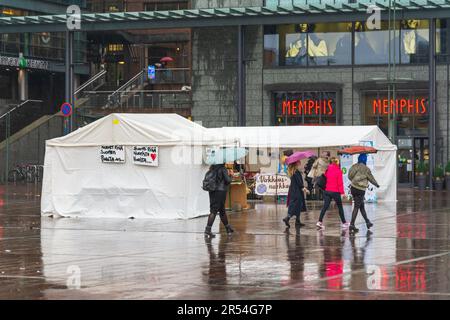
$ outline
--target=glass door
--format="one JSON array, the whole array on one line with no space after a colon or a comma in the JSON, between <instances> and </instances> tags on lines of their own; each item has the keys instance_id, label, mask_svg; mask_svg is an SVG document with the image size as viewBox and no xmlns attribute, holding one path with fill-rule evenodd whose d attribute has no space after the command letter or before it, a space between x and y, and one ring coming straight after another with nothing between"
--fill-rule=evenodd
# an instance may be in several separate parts
<instances>
[{"instance_id":1,"label":"glass door","mask_svg":"<svg viewBox=\"0 0 450 320\"><path fill-rule=\"evenodd\" d=\"M413 187L413 159L414 155L413 144L413 139L406 137L404 138L399 138L397 143L398 147L397 159L398 167L398 183L405 186L409 187Z\"/></svg>"},{"instance_id":2,"label":"glass door","mask_svg":"<svg viewBox=\"0 0 450 320\"><path fill-rule=\"evenodd\" d=\"M429 139L427 138L414 138L414 174L417 175L418 173L417 169L421 163L423 163L425 167L426 174L428 177L429 159Z\"/></svg>"}]
</instances>

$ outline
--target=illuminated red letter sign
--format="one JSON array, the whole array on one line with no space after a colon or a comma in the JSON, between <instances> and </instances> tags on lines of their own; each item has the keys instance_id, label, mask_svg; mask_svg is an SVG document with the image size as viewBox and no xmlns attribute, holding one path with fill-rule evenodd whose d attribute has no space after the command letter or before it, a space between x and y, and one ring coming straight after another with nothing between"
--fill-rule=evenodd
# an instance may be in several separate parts
<instances>
[{"instance_id":1,"label":"illuminated red letter sign","mask_svg":"<svg viewBox=\"0 0 450 320\"><path fill-rule=\"evenodd\" d=\"M372 102L372 109L374 115L380 115L393 114L395 110L397 114L413 115L414 114L423 114L427 113L427 104L425 98L409 99L401 98L399 99L392 99L389 101L386 99L374 99Z\"/></svg>"},{"instance_id":2,"label":"illuminated red letter sign","mask_svg":"<svg viewBox=\"0 0 450 320\"><path fill-rule=\"evenodd\" d=\"M334 112L333 100L331 99L314 100L310 99L306 99L302 100L286 100L282 101L282 116L289 115L300 115L304 114L309 115L332 115Z\"/></svg>"}]
</instances>

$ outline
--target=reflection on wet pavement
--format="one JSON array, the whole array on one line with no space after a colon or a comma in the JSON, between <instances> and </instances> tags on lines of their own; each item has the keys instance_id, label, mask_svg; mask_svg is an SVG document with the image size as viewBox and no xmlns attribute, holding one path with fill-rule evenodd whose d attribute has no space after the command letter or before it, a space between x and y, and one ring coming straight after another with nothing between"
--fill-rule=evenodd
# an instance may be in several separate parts
<instances>
[{"instance_id":1,"label":"reflection on wet pavement","mask_svg":"<svg viewBox=\"0 0 450 320\"><path fill-rule=\"evenodd\" d=\"M419 192L400 188L398 203L367 204L368 217L375 223L372 232L368 232L362 220L356 220L361 232L353 236L341 230L336 208L332 208L325 220L325 230L317 231L314 226L319 214L320 203L309 203L309 212L303 215L304 228L296 229L292 221L292 228L286 231L281 220L286 213L286 206L269 203L256 203L252 211L230 214L230 221L237 233L228 238L217 220L213 228L219 233L215 239L204 239L203 232L207 217L184 221L180 220L64 219L41 218L39 213L40 201L38 185L0 187L0 299L263 299L450 299L450 194L443 192ZM351 214L351 204L344 204L347 220Z\"/></svg>"}]
</instances>

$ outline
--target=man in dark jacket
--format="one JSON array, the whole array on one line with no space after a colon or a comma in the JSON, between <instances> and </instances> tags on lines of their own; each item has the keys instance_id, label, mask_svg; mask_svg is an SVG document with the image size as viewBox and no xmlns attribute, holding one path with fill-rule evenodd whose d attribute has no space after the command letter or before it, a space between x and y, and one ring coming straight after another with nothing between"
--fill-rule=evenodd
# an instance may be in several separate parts
<instances>
[{"instance_id":1,"label":"man in dark jacket","mask_svg":"<svg viewBox=\"0 0 450 320\"><path fill-rule=\"evenodd\" d=\"M227 170L223 164L218 164L216 165L212 165L209 170L214 171L216 179L216 187L214 191L209 191L210 205L210 213L208 219L207 225L205 229L205 236L214 237L216 236L211 232L211 228L218 212L222 222L225 227L228 234L235 232L229 224L225 208L226 195L228 190L228 187L232 180Z\"/></svg>"},{"instance_id":2,"label":"man in dark jacket","mask_svg":"<svg viewBox=\"0 0 450 320\"><path fill-rule=\"evenodd\" d=\"M355 223L359 209L366 223L368 229L370 229L373 225L367 216L364 205L365 190L367 189L369 181L379 189L379 185L373 176L371 170L366 166L367 160L367 154L360 154L358 158L358 163L353 165L349 170L348 177L351 182L351 193L354 200L354 208L352 213L352 217L349 229L352 232L357 232L360 230L355 227Z\"/></svg>"}]
</instances>

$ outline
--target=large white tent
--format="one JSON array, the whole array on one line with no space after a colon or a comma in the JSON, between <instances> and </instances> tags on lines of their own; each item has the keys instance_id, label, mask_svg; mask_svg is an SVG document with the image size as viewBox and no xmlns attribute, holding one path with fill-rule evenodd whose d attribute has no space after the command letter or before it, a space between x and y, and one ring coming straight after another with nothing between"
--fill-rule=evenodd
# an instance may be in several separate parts
<instances>
[{"instance_id":1,"label":"large white tent","mask_svg":"<svg viewBox=\"0 0 450 320\"><path fill-rule=\"evenodd\" d=\"M164 218L170 219L179 218L185 219L208 214L209 210L208 194L201 189L201 182L208 167L201 161L205 145L220 145L224 143L207 129L176 114L111 114L65 136L47 141L44 165L44 174L42 190L41 211L42 215L57 215L69 217ZM150 166L137 162L135 150L147 146L156 147L157 162ZM118 162L105 163L101 157L102 148L118 145L121 149Z\"/></svg>"},{"instance_id":2,"label":"large white tent","mask_svg":"<svg viewBox=\"0 0 450 320\"><path fill-rule=\"evenodd\" d=\"M225 139L239 138L239 142L241 147L264 149L278 149L282 148L303 149L310 149L317 148L354 146L363 144L369 142L379 151L374 156L374 170L373 174L381 186L377 191L377 196L379 200L390 201L396 200L397 190L397 181L396 168L397 164L396 155L397 146L392 143L377 126L265 126L261 127L233 127L213 128L208 130L215 136L221 136Z\"/></svg>"}]
</instances>

